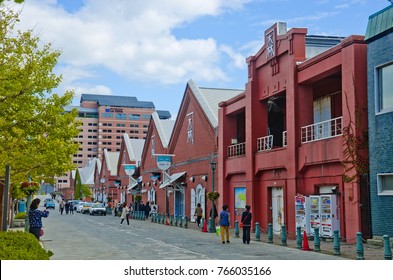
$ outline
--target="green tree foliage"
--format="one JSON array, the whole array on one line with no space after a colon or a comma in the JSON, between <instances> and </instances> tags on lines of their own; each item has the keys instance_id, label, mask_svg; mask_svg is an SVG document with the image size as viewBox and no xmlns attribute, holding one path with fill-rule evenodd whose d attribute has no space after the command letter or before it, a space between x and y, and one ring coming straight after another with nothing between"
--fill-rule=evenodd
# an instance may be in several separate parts
<instances>
[{"instance_id":1,"label":"green tree foliage","mask_svg":"<svg viewBox=\"0 0 393 280\"><path fill-rule=\"evenodd\" d=\"M70 105L74 96L74 92L67 92L62 96L52 93L53 89L57 87L61 81L61 76L57 76L52 72L60 55L59 51L51 49L51 44L40 46L38 37L30 30L24 32L15 30L15 23L19 21L18 14L6 8L5 4L0 4L0 182L4 182L5 165L9 164L11 168L11 179L13 187L19 187L21 181L27 181L28 175L35 181L42 181L51 182L52 177L61 175L75 167L72 161L72 156L78 151L78 144L73 141L79 133L76 109L70 113L64 113L64 107ZM16 196L18 191L12 191Z\"/></svg>"},{"instance_id":2,"label":"green tree foliage","mask_svg":"<svg viewBox=\"0 0 393 280\"><path fill-rule=\"evenodd\" d=\"M74 195L75 199L83 199L92 195L92 193L88 185L82 184L81 181L80 175L78 170L77 169L75 176L75 184Z\"/></svg>"},{"instance_id":3,"label":"green tree foliage","mask_svg":"<svg viewBox=\"0 0 393 280\"><path fill-rule=\"evenodd\" d=\"M25 1L23 0L14 0L15 3L22 3ZM4 3L4 0L0 0L0 5L3 1ZM12 0L8 0L6 1L10 1Z\"/></svg>"}]
</instances>

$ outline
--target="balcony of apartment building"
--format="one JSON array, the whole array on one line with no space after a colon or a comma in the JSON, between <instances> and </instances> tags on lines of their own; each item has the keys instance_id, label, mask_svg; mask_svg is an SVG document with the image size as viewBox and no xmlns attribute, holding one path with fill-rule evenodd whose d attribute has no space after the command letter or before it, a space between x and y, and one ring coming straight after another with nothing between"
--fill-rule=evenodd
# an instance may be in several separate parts
<instances>
[{"instance_id":1,"label":"balcony of apartment building","mask_svg":"<svg viewBox=\"0 0 393 280\"><path fill-rule=\"evenodd\" d=\"M235 112L231 114L226 116L225 120L224 143L224 154L225 152L224 158L226 161L226 169L228 173L235 173L244 172L246 164L246 127L245 112L244 107L241 111Z\"/></svg>"},{"instance_id":2,"label":"balcony of apartment building","mask_svg":"<svg viewBox=\"0 0 393 280\"><path fill-rule=\"evenodd\" d=\"M300 168L307 165L335 162L341 161L343 156L343 111L349 108L343 108L343 95L341 89L341 79L339 74L331 76L307 86L300 90L300 95L303 101L299 112L300 124L297 129L300 129L300 143L299 154Z\"/></svg>"},{"instance_id":3,"label":"balcony of apartment building","mask_svg":"<svg viewBox=\"0 0 393 280\"><path fill-rule=\"evenodd\" d=\"M286 165L287 157L286 155L287 151L286 110L286 94L284 92L277 95L273 96L261 101L261 105L262 109L256 117L260 120L259 123L257 132L255 162L257 169L268 169L274 167L281 167Z\"/></svg>"}]
</instances>

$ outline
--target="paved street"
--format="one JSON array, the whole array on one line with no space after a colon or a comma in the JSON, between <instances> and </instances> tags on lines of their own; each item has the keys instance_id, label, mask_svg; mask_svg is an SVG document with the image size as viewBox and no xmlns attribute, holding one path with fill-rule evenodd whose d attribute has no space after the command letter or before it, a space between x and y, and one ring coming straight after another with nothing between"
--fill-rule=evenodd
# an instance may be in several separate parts
<instances>
[{"instance_id":1,"label":"paved street","mask_svg":"<svg viewBox=\"0 0 393 280\"><path fill-rule=\"evenodd\" d=\"M130 226L120 224L120 219L111 215L105 216L91 216L86 214L60 215L57 207L56 210L50 210L50 216L43 220L45 234L42 238L43 247L54 252L53 260L129 260L133 259L140 260L148 259L161 260L177 260L210 259L235 260L239 259L260 260L316 260L343 259L335 256L308 251L308 252L292 248L253 241L248 245L243 244L241 239L233 236L230 244L222 244L220 239L215 233L204 233L195 228L195 224L190 224L190 228L183 228L153 223L149 220L144 221L136 220L130 220Z\"/></svg>"}]
</instances>

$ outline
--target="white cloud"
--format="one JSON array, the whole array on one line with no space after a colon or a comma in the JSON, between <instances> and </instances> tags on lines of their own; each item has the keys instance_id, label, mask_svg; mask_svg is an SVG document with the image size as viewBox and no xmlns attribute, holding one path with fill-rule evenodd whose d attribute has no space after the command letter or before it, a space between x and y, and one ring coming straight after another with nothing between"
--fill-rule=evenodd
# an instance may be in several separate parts
<instances>
[{"instance_id":1,"label":"white cloud","mask_svg":"<svg viewBox=\"0 0 393 280\"><path fill-rule=\"evenodd\" d=\"M152 0L148 1L136 0L131 1L123 0L112 1L102 0L84 0L85 5L78 11L72 14L66 11L54 0L30 0L24 2L21 18L23 28L34 28L43 42L52 42L54 48L63 51L59 62L73 70L63 72L64 82L72 85L74 81L94 74L87 72L94 67L102 67L130 80L139 80L167 84L180 83L191 77L200 81L227 80L226 74L219 64L222 55L228 56L232 59L235 66L239 67L240 55L226 47L222 47L212 38L186 39L176 38L172 33L173 29L191 22L200 17L209 16L216 16L229 10L241 9L249 0L201 0L195 1L173 0Z\"/></svg>"}]
</instances>

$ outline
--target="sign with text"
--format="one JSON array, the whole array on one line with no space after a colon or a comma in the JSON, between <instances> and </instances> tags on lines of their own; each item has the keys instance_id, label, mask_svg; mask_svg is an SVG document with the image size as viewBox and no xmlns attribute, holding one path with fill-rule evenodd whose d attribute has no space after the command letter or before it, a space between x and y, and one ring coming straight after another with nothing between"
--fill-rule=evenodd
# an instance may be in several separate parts
<instances>
[{"instance_id":1,"label":"sign with text","mask_svg":"<svg viewBox=\"0 0 393 280\"><path fill-rule=\"evenodd\" d=\"M168 154L166 155L156 155L156 158L157 166L159 169L164 171L168 169L171 165L171 160L174 155L170 155Z\"/></svg>"},{"instance_id":2,"label":"sign with text","mask_svg":"<svg viewBox=\"0 0 393 280\"><path fill-rule=\"evenodd\" d=\"M135 172L135 168L137 167L133 164L123 164L125 171L126 174L130 176L134 174Z\"/></svg>"}]
</instances>

